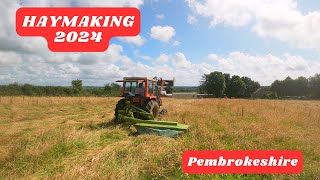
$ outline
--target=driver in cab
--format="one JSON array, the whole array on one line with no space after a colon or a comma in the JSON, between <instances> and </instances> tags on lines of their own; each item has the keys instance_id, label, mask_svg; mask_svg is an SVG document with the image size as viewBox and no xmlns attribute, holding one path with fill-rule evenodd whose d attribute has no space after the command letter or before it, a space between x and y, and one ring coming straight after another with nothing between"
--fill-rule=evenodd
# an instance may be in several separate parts
<instances>
[{"instance_id":1,"label":"driver in cab","mask_svg":"<svg viewBox=\"0 0 320 180\"><path fill-rule=\"evenodd\" d=\"M134 94L140 96L144 96L144 92L143 83L139 83L138 87L136 88Z\"/></svg>"}]
</instances>

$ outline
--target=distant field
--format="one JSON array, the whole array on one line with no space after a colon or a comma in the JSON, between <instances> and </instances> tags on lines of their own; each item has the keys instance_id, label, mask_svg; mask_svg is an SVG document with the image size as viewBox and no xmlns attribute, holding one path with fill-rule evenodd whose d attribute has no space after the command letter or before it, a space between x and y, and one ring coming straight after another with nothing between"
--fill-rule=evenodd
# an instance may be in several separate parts
<instances>
[{"instance_id":1,"label":"distant field","mask_svg":"<svg viewBox=\"0 0 320 180\"><path fill-rule=\"evenodd\" d=\"M320 179L320 101L243 100L235 99L196 99L192 100L172 99L164 99L164 106L169 112L162 120L175 121L191 125L190 131L177 139L150 135L133 136L134 129L130 129L119 126L114 126L109 123L113 118L114 108L118 98L59 98L17 97L0 97L0 179L50 178L69 179L79 178L128 179L214 179L241 178L269 179L274 178L299 179ZM243 149L250 150L254 149L301 150L304 156L304 172L299 175L185 175L181 169L181 156L184 150L199 150L212 149L226 149L230 150Z\"/></svg>"}]
</instances>

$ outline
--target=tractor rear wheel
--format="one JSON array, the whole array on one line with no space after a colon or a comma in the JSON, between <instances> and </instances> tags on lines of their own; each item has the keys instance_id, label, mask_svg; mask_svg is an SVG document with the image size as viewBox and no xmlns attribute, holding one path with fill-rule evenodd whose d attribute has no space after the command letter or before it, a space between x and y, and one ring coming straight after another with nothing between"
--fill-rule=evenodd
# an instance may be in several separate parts
<instances>
[{"instance_id":1,"label":"tractor rear wheel","mask_svg":"<svg viewBox=\"0 0 320 180\"><path fill-rule=\"evenodd\" d=\"M124 110L125 105L125 101L126 100L122 99L118 101L116 105L115 112L115 114L114 114L117 122L118 119L118 111L120 110Z\"/></svg>"},{"instance_id":2,"label":"tractor rear wheel","mask_svg":"<svg viewBox=\"0 0 320 180\"><path fill-rule=\"evenodd\" d=\"M144 109L145 110L150 113L152 114L155 119L158 118L160 112L160 108L158 103L156 101L152 100L149 101L149 102L145 104Z\"/></svg>"}]
</instances>

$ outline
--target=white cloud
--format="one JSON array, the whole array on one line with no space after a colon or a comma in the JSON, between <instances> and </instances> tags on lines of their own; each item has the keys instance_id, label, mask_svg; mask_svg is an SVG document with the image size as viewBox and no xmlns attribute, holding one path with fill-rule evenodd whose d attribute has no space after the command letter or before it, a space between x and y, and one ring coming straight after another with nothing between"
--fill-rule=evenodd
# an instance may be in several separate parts
<instances>
[{"instance_id":1,"label":"white cloud","mask_svg":"<svg viewBox=\"0 0 320 180\"><path fill-rule=\"evenodd\" d=\"M164 14L157 14L156 17L157 19L162 20L166 17L165 16Z\"/></svg>"},{"instance_id":2,"label":"white cloud","mask_svg":"<svg viewBox=\"0 0 320 180\"><path fill-rule=\"evenodd\" d=\"M162 54L164 53L160 54L160 56L155 60L155 64L164 64L168 62L170 58L167 54Z\"/></svg>"},{"instance_id":3,"label":"white cloud","mask_svg":"<svg viewBox=\"0 0 320 180\"><path fill-rule=\"evenodd\" d=\"M59 65L60 68L63 72L64 70L64 73L76 74L80 73L80 70L78 66L77 68L74 64L70 63L67 63Z\"/></svg>"},{"instance_id":4,"label":"white cloud","mask_svg":"<svg viewBox=\"0 0 320 180\"><path fill-rule=\"evenodd\" d=\"M139 50L135 50L134 53L135 56L144 60L148 61L152 60L152 57L145 55L140 55L140 51Z\"/></svg>"},{"instance_id":5,"label":"white cloud","mask_svg":"<svg viewBox=\"0 0 320 180\"><path fill-rule=\"evenodd\" d=\"M129 37L118 37L119 40L130 44L134 44L138 46L140 46L144 45L146 41L145 38L141 37L143 36L138 35L137 36Z\"/></svg>"},{"instance_id":6,"label":"white cloud","mask_svg":"<svg viewBox=\"0 0 320 180\"><path fill-rule=\"evenodd\" d=\"M134 61L126 55L126 51L121 45L111 44L106 52L100 53L53 53L48 50L46 41L42 38L20 37L15 33L15 10L20 7L17 1L5 0L0 5L0 30L0 84L12 83L14 82L47 85L69 85L72 79L82 79L85 85L102 85L108 82L112 82L125 76L142 76L170 78L176 77L177 85L197 85L203 74L217 70L228 73L248 76L266 85L277 79L282 79L287 76L296 77L302 75L307 77L319 72L320 63L307 60L302 57L289 54L285 54L281 56L267 55L252 55L239 52L232 52L226 55L209 54L207 63L194 63L181 52L170 54L162 53L148 65ZM259 10L261 15L257 15L256 11L249 8L249 13L241 14L248 11L247 7L233 13L233 7L230 11L230 3L246 7L247 2L239 1L221 1L220 9L213 17L212 12L202 10L212 6L205 7L201 4L193 4L194 12L215 19L215 23L222 23L229 26L235 26L253 23L253 28L260 36L277 38L281 40L291 42L290 37L295 44L313 47L317 47L319 32L310 31L318 27L318 13L308 13L304 16L300 12L291 14L290 17L296 17L289 21L281 19L289 19L284 15L289 13L283 11L279 19L277 13L273 14L261 7L255 1L251 0ZM167 26L154 26L149 35L153 38L165 42L170 42L175 35L174 27ZM101 3L107 4L111 2L123 5L142 6L142 1L123 0L119 1L84 1L77 1L77 5L82 6L90 3L92 7ZM59 0L55 1L45 0L41 1L23 1L29 6L36 6L38 2L43 6L70 6L72 2ZM292 1L284 0L276 3L281 7ZM137 54L141 59L152 60L150 56ZM286 9L297 12L294 3ZM133 43L142 44L139 40L129 40ZM277 6L273 6L273 11L279 11ZM310 33L310 37L306 37L305 33ZM222 16L224 12L228 12L226 16ZM194 0L189 3L199 3ZM300 23L296 26L298 19ZM304 30L300 25L306 27ZM224 2L228 2L225 6Z\"/></svg>"},{"instance_id":7,"label":"white cloud","mask_svg":"<svg viewBox=\"0 0 320 180\"><path fill-rule=\"evenodd\" d=\"M102 85L108 82L112 82L125 76L141 76L171 78L175 77L177 81L177 85L197 85L203 74L207 74L214 71L221 71L227 73L250 77L264 85L268 85L277 79L284 79L287 75L295 78L302 75L308 77L317 73L320 68L320 63L316 62L308 61L301 57L288 54L278 57L270 54L266 55L252 55L239 52L232 52L225 56L214 54L209 54L207 63L192 63L181 51L173 54L166 54L162 53L159 57L154 59L153 65L147 65L139 62L135 62L126 55L121 45L111 44L108 51L104 53L56 53L51 56L42 56L30 54L15 54L11 52L1 52L0 81L2 83L14 83L12 82L39 84L46 85L69 85L72 79L82 79L85 85ZM15 59L15 64L10 60ZM54 61L61 59L61 61Z\"/></svg>"},{"instance_id":8,"label":"white cloud","mask_svg":"<svg viewBox=\"0 0 320 180\"><path fill-rule=\"evenodd\" d=\"M0 83L4 84L16 82L23 83L29 83L47 85L69 85L72 79L83 79L85 83L89 83L93 85L102 85L107 82L111 82L120 77L126 75L125 71L121 71L119 66L114 64L122 64L121 66L129 65L133 63L133 61L125 55L123 55L123 49L121 45L111 44L107 52L99 53L51 53L43 55L39 54L30 54L10 52L0 52L1 65L0 66Z\"/></svg>"},{"instance_id":9,"label":"white cloud","mask_svg":"<svg viewBox=\"0 0 320 180\"><path fill-rule=\"evenodd\" d=\"M176 41L178 40L174 41L173 46L179 46L181 44L180 41Z\"/></svg>"},{"instance_id":10,"label":"white cloud","mask_svg":"<svg viewBox=\"0 0 320 180\"><path fill-rule=\"evenodd\" d=\"M186 1L193 12L201 16L208 17L211 19L210 26L215 26L219 24L223 24L227 26L237 27L246 26L252 26L252 30L260 36L273 38L290 44L300 48L305 48L320 49L320 11L308 12L304 14L298 9L297 0L248 0L244 1L224 0L206 0L202 1L194 0L186 0Z\"/></svg>"},{"instance_id":11,"label":"white cloud","mask_svg":"<svg viewBox=\"0 0 320 180\"><path fill-rule=\"evenodd\" d=\"M172 60L173 66L179 68L190 68L191 66L191 62L187 60L184 54L180 52L177 52L174 56Z\"/></svg>"},{"instance_id":12,"label":"white cloud","mask_svg":"<svg viewBox=\"0 0 320 180\"><path fill-rule=\"evenodd\" d=\"M192 25L192 24L196 24L198 21L196 17L192 15L188 15L187 20L188 23Z\"/></svg>"},{"instance_id":13,"label":"white cloud","mask_svg":"<svg viewBox=\"0 0 320 180\"><path fill-rule=\"evenodd\" d=\"M208 54L208 61L213 62L216 69L217 70L228 73L233 74L250 77L258 81L264 85L270 85L274 80L279 79L283 79L288 76L295 78L299 76L303 76L308 77L318 73L318 69L320 68L320 63L316 62L308 61L300 56L296 56L288 54L278 57L270 54L266 55L253 55L247 54L240 52L230 52L227 56L223 57L215 54Z\"/></svg>"},{"instance_id":14,"label":"white cloud","mask_svg":"<svg viewBox=\"0 0 320 180\"><path fill-rule=\"evenodd\" d=\"M144 60L148 60L148 61L152 59L150 56L145 55L141 55L140 58Z\"/></svg>"},{"instance_id":15,"label":"white cloud","mask_svg":"<svg viewBox=\"0 0 320 180\"><path fill-rule=\"evenodd\" d=\"M151 31L150 36L155 39L163 42L169 42L171 38L175 36L176 33L174 28L170 26L153 26L151 29Z\"/></svg>"},{"instance_id":16,"label":"white cloud","mask_svg":"<svg viewBox=\"0 0 320 180\"><path fill-rule=\"evenodd\" d=\"M103 60L109 62L115 62L119 61L123 59L123 57L121 53L123 52L123 47L119 45L113 44L111 44L105 54L101 54L101 55L105 55L107 57Z\"/></svg>"},{"instance_id":17,"label":"white cloud","mask_svg":"<svg viewBox=\"0 0 320 180\"><path fill-rule=\"evenodd\" d=\"M219 59L218 55L214 54L209 54L208 57L209 60L214 61Z\"/></svg>"},{"instance_id":18,"label":"white cloud","mask_svg":"<svg viewBox=\"0 0 320 180\"><path fill-rule=\"evenodd\" d=\"M38 6L46 7L50 6L59 7L67 7L72 5L76 5L82 7L138 7L142 5L143 4L143 0L110 0L106 1L98 0L89 0L91 1L85 0L77 0L76 3L72 0L54 0L56 1L48 0L39 0L35 1L29 0L18 0L23 3L21 4L24 6Z\"/></svg>"},{"instance_id":19,"label":"white cloud","mask_svg":"<svg viewBox=\"0 0 320 180\"><path fill-rule=\"evenodd\" d=\"M21 58L20 56L13 52L1 52L0 50L0 66L2 65L9 64L13 64L20 63L22 59Z\"/></svg>"}]
</instances>

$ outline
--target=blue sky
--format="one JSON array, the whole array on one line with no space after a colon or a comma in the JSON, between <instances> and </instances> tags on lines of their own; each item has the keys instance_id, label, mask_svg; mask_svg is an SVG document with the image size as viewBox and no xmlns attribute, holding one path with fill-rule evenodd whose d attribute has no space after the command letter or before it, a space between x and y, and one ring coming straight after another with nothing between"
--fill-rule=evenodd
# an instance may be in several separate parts
<instances>
[{"instance_id":1,"label":"blue sky","mask_svg":"<svg viewBox=\"0 0 320 180\"><path fill-rule=\"evenodd\" d=\"M300 49L278 40L259 37L253 33L250 27L233 28L223 25L219 25L215 27L209 27L210 19L208 18L199 18L196 25L188 25L187 18L191 11L185 1L180 1L166 0L162 2L154 2L146 1L140 9L142 16L142 26L140 35L149 39L144 46L139 48L140 51L150 56L155 57L164 52L173 53L177 51L181 51L193 61L196 62L200 61L206 58L207 54L212 53L216 53L225 55L233 51L240 51L252 54L268 54L281 55L286 52L296 52L305 56L316 57L320 53L311 51L308 49ZM173 48L172 43L164 44L156 40L150 39L150 28L157 25L165 26L168 25L174 27L176 32L174 39L179 41L182 44ZM300 0L298 5L300 10L303 12L307 12L311 10L320 10L320 3L314 0ZM120 44L124 47L134 49L134 47L114 39L110 42L114 42ZM155 16L160 14L165 16L161 21Z\"/></svg>"},{"instance_id":2,"label":"blue sky","mask_svg":"<svg viewBox=\"0 0 320 180\"><path fill-rule=\"evenodd\" d=\"M5 0L0 6L1 10L0 23L1 30L0 35L0 84L6 84L14 82L44 85L69 85L72 79L82 79L85 85L100 85L120 79L124 76L142 76L170 78L176 77L177 85L198 85L202 75L214 71L221 71L233 75L248 76L264 85L270 85L275 79L282 79L288 76L295 78L301 75L308 77L320 72L320 58L319 54L320 44L320 4L315 0L245 0L241 1L225 0L150 0L146 1L138 0L112 0L106 1L94 0L90 1L84 0L29 0L17 1ZM49 51L43 38L20 37L15 33L14 26L15 22L14 15L18 7L116 7L127 6L140 8L141 14L141 34L137 37L111 38L109 50L102 53L54 53Z\"/></svg>"}]
</instances>

